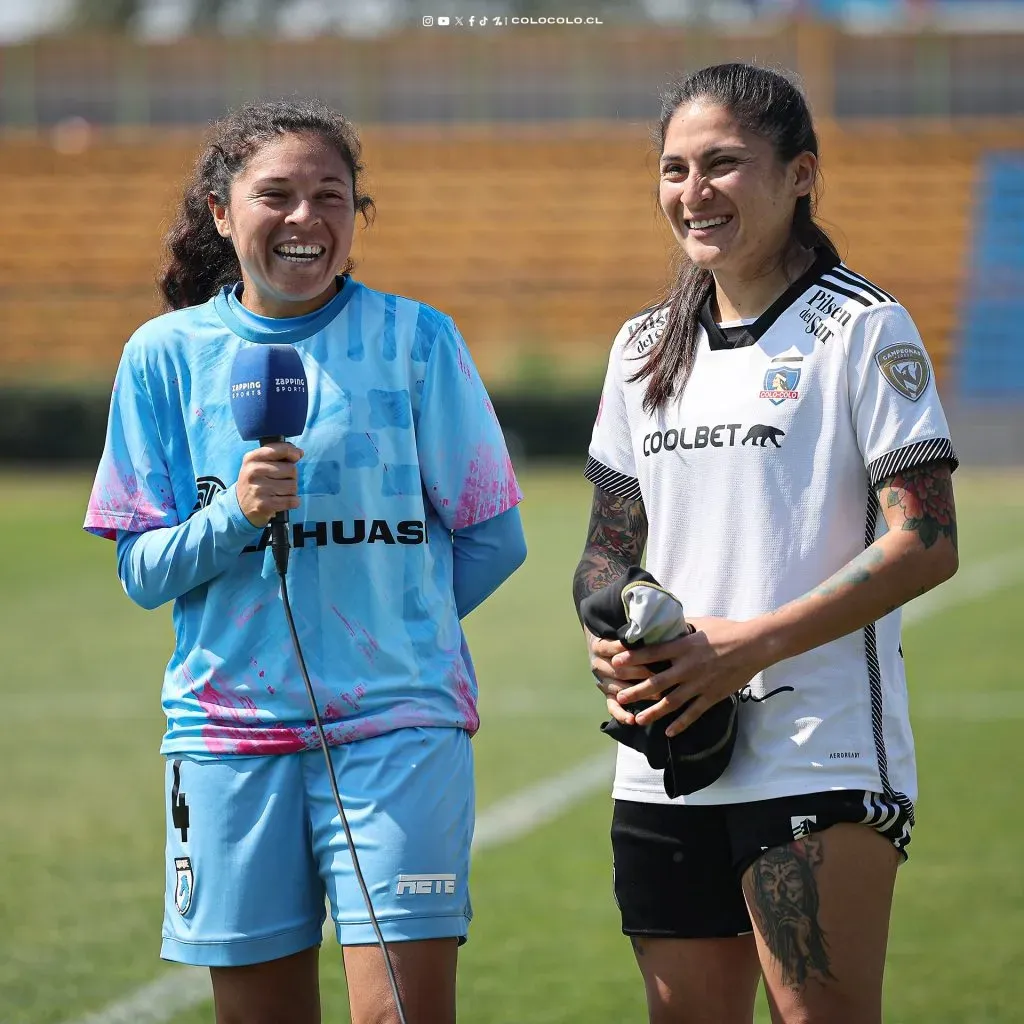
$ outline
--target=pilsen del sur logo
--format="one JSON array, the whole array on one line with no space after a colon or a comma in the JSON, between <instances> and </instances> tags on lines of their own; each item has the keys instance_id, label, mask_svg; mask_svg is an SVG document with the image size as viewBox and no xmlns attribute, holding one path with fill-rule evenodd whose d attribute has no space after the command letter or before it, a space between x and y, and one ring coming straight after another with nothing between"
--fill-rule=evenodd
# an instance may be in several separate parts
<instances>
[{"instance_id":1,"label":"pilsen del sur logo","mask_svg":"<svg viewBox=\"0 0 1024 1024\"><path fill-rule=\"evenodd\" d=\"M661 338L668 320L668 310L662 309L653 314L646 317L641 321L631 339L636 346L636 356L642 355L652 348Z\"/></svg>"}]
</instances>

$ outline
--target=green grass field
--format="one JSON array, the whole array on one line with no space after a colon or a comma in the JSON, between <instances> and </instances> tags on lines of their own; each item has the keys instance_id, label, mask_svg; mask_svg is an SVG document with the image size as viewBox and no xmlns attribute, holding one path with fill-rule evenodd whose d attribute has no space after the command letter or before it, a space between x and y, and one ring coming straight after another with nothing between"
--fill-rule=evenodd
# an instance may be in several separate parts
<instances>
[{"instance_id":1,"label":"green grass field","mask_svg":"<svg viewBox=\"0 0 1024 1024\"><path fill-rule=\"evenodd\" d=\"M0 810L0 1024L61 1024L82 1019L169 970L158 959L163 879L159 685L170 642L169 614L143 612L129 603L115 577L112 546L79 532L88 486L84 476L0 475L0 553L4 585L0 597L0 745L4 774ZM956 477L961 526L961 575L947 586L964 599L906 628L904 642L911 680L921 782L918 824L908 865L900 871L886 982L887 1021L897 1024L1007 1024L1024 1020L1024 801L1024 691L1019 663L1024 605L1024 476L961 473ZM473 887L476 918L460 967L460 1018L477 1024L585 1024L645 1021L640 981L611 898L608 788L601 786L554 822L476 856ZM569 580L582 544L590 488L575 472L535 471L523 473L530 560L500 593L467 621L480 679L483 727L476 740L480 808L612 747L597 729L603 708L591 682L569 597ZM338 948L329 942L322 956L325 1021L347 1021ZM206 1003L165 1019L177 1024L212 1020ZM990 567L1007 570L1003 587L983 592Z\"/></svg>"}]
</instances>

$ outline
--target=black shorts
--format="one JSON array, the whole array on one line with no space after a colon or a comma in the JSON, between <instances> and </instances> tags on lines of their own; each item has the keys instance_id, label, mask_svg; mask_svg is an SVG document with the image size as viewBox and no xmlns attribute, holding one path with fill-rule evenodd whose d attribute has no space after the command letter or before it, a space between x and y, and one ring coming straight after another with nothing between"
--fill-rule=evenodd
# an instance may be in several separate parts
<instances>
[{"instance_id":1,"label":"black shorts","mask_svg":"<svg viewBox=\"0 0 1024 1024\"><path fill-rule=\"evenodd\" d=\"M890 840L905 858L913 820L912 805L884 795L847 789L731 805L667 805L615 800L611 833L614 869L614 894L621 913L623 934L656 937L695 938L731 937L753 931L741 888L742 874L764 851L843 822L869 825Z\"/></svg>"}]
</instances>

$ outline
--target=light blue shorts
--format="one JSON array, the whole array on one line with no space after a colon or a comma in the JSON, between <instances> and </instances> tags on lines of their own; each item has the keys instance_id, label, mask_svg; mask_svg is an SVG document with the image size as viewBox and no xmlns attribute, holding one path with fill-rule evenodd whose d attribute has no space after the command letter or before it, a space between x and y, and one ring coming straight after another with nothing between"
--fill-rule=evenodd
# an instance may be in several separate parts
<instances>
[{"instance_id":1,"label":"light blue shorts","mask_svg":"<svg viewBox=\"0 0 1024 1024\"><path fill-rule=\"evenodd\" d=\"M161 955L164 959L200 966L240 966L284 957L321 943L327 896L342 946L376 942L332 794L321 750L296 754L194 760L182 755L169 757L166 770L166 896ZM385 940L390 942L466 936L471 915L468 876L474 820L473 757L470 737L464 730L452 728L402 728L391 733L330 748L338 786L366 884Z\"/></svg>"}]
</instances>

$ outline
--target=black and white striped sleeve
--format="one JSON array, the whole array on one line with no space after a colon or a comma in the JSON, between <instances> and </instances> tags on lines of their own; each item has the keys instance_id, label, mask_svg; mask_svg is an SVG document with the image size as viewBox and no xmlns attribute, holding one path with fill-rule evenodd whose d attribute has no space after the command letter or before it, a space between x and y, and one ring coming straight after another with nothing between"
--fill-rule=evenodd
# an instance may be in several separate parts
<instances>
[{"instance_id":1,"label":"black and white striped sleeve","mask_svg":"<svg viewBox=\"0 0 1024 1024\"><path fill-rule=\"evenodd\" d=\"M885 480L914 467L941 461L949 463L954 471L960 463L951 442L948 438L938 438L932 440L916 442L885 454L868 465L868 473L871 486L875 488Z\"/></svg>"},{"instance_id":2,"label":"black and white striped sleeve","mask_svg":"<svg viewBox=\"0 0 1024 1024\"><path fill-rule=\"evenodd\" d=\"M589 456L584 472L584 476L600 489L616 496L636 500L642 498L639 482L636 478L616 471L607 466L592 456Z\"/></svg>"},{"instance_id":3,"label":"black and white striped sleeve","mask_svg":"<svg viewBox=\"0 0 1024 1024\"><path fill-rule=\"evenodd\" d=\"M919 333L908 312L897 303L873 306L863 312L852 331L848 359L848 382L853 422L859 447L873 487L895 474L926 463L945 460L955 470L958 462L934 379L934 370Z\"/></svg>"},{"instance_id":4,"label":"black and white striped sleeve","mask_svg":"<svg viewBox=\"0 0 1024 1024\"><path fill-rule=\"evenodd\" d=\"M636 469L626 402L621 362L623 345L628 337L628 331L624 326L612 347L600 402L594 426L584 476L599 488L619 497L639 499L641 495Z\"/></svg>"}]
</instances>

